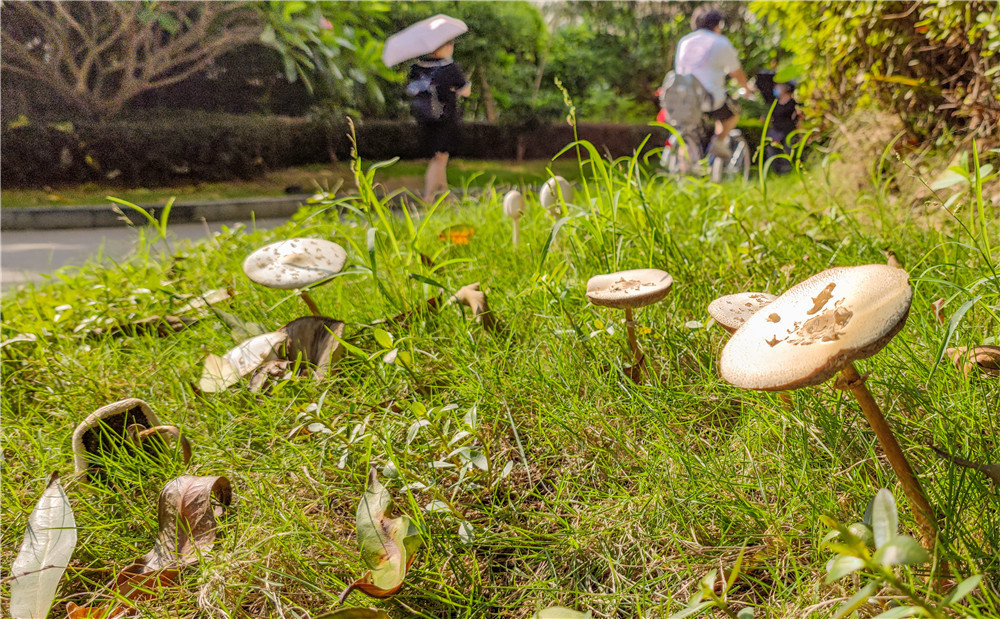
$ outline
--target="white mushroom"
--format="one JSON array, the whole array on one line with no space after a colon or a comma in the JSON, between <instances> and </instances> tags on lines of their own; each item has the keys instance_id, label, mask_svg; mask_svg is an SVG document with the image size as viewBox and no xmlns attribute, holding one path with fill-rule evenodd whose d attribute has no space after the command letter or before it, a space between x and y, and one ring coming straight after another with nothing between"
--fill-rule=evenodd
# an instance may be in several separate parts
<instances>
[{"instance_id":1,"label":"white mushroom","mask_svg":"<svg viewBox=\"0 0 1000 619\"><path fill-rule=\"evenodd\" d=\"M347 256L343 247L327 240L311 238L293 238L271 244L257 250L249 255L243 263L243 270L252 281L267 287L279 289L300 289L326 281L343 269ZM320 311L307 292L303 291L300 295L313 313L318 316Z\"/></svg>"},{"instance_id":2,"label":"white mushroom","mask_svg":"<svg viewBox=\"0 0 1000 619\"><path fill-rule=\"evenodd\" d=\"M644 359L636 340L633 308L643 307L660 301L668 294L673 282L672 276L664 271L656 269L636 269L595 276L587 282L587 298L592 304L625 310L626 327L629 343L635 359L635 366L639 367Z\"/></svg>"},{"instance_id":3,"label":"white mushroom","mask_svg":"<svg viewBox=\"0 0 1000 619\"><path fill-rule=\"evenodd\" d=\"M745 292L717 298L708 305L708 312L716 322L730 333L734 333L750 316L776 299L775 295L758 292Z\"/></svg>"},{"instance_id":4,"label":"white mushroom","mask_svg":"<svg viewBox=\"0 0 1000 619\"><path fill-rule=\"evenodd\" d=\"M504 214L513 220L512 244L516 248L519 243L519 220L522 216L524 211L524 200L522 194L516 190L512 190L505 195L503 203Z\"/></svg>"},{"instance_id":5,"label":"white mushroom","mask_svg":"<svg viewBox=\"0 0 1000 619\"><path fill-rule=\"evenodd\" d=\"M554 176L545 182L539 192L539 199L542 207L548 211L552 216L558 218L562 213L562 207L560 203L560 194L563 202L567 202L572 200L573 189L570 183L560 176Z\"/></svg>"},{"instance_id":6,"label":"white mushroom","mask_svg":"<svg viewBox=\"0 0 1000 619\"><path fill-rule=\"evenodd\" d=\"M852 391L909 497L917 521L923 531L925 544L931 544L938 528L933 510L884 416L853 364L855 360L867 358L877 353L903 328L909 311L913 293L906 270L888 265L867 265L828 269L796 285L747 319L725 346L720 359L720 375L729 383L742 388L777 391L795 389L822 383L839 372L838 387Z\"/></svg>"}]
</instances>

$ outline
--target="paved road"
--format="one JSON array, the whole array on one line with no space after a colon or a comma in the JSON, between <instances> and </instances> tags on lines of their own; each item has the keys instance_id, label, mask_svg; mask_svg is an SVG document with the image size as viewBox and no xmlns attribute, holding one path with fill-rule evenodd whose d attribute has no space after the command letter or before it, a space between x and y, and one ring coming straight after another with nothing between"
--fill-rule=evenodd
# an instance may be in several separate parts
<instances>
[{"instance_id":1,"label":"paved road","mask_svg":"<svg viewBox=\"0 0 1000 619\"><path fill-rule=\"evenodd\" d=\"M122 225L122 227L57 230L7 231L0 233L0 284L4 290L19 284L46 281L44 276L63 266L81 265L93 258L105 264L112 264L129 256L138 240L138 231ZM173 224L169 228L172 239L200 239L220 230L223 225L233 226L236 222L231 221ZM255 221L258 228L272 228L284 223L286 219L264 219Z\"/></svg>"}]
</instances>

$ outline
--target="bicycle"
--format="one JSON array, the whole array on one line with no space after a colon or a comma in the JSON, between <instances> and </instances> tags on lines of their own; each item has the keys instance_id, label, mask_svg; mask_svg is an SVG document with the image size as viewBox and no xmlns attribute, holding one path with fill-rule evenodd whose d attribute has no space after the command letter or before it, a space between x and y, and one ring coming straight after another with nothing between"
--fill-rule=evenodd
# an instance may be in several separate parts
<instances>
[{"instance_id":1,"label":"bicycle","mask_svg":"<svg viewBox=\"0 0 1000 619\"><path fill-rule=\"evenodd\" d=\"M660 164L671 174L684 175L692 172L697 175L705 175L705 168L702 164L703 154L708 152L710 142L714 132L714 123L709 123L704 116L700 126L681 133L686 148L692 151L689 157L681 157L680 141L677 135L672 133L666 142ZM746 138L739 129L733 129L726 138L731 155L725 159L709 154L707 160L707 172L712 182L741 178L745 181L749 180L752 154ZM747 94L744 89L740 89L737 94L742 98ZM657 119L662 121L665 114L661 109L661 116ZM699 162L692 168L692 162Z\"/></svg>"}]
</instances>

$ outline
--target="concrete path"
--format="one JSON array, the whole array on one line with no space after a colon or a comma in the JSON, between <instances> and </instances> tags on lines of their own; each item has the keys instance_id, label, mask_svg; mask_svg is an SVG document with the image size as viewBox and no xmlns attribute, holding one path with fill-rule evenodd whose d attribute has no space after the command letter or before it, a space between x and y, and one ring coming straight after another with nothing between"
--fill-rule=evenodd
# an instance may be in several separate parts
<instances>
[{"instance_id":1,"label":"concrete path","mask_svg":"<svg viewBox=\"0 0 1000 619\"><path fill-rule=\"evenodd\" d=\"M112 264L125 258L133 251L138 238L138 231L123 225L117 227L52 230L3 231L0 235L0 284L4 290L20 284L45 281L45 276L64 266L79 266L93 258L98 259L103 264ZM199 239L219 231L223 225L234 226L236 221L220 221L207 223L186 223L170 224L169 231L172 239ZM256 227L266 229L273 228L285 222L285 218L257 219Z\"/></svg>"}]
</instances>

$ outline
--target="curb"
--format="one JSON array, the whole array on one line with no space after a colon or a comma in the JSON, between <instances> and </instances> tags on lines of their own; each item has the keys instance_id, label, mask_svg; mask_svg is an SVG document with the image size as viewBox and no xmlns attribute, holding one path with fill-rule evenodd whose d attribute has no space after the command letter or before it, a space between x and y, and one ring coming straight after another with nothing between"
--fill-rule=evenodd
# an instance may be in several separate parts
<instances>
[{"instance_id":1,"label":"curb","mask_svg":"<svg viewBox=\"0 0 1000 619\"><path fill-rule=\"evenodd\" d=\"M168 218L171 223L230 220L247 220L252 216L260 219L267 218L288 217L295 213L311 194L296 194L284 196L196 202L175 202ZM121 215L110 205L88 206L8 208L0 210L0 230L29 230L116 227L121 225ZM164 204L146 204L141 206L157 219L162 212ZM119 207L136 225L145 223L142 214L128 211L127 207Z\"/></svg>"}]
</instances>

